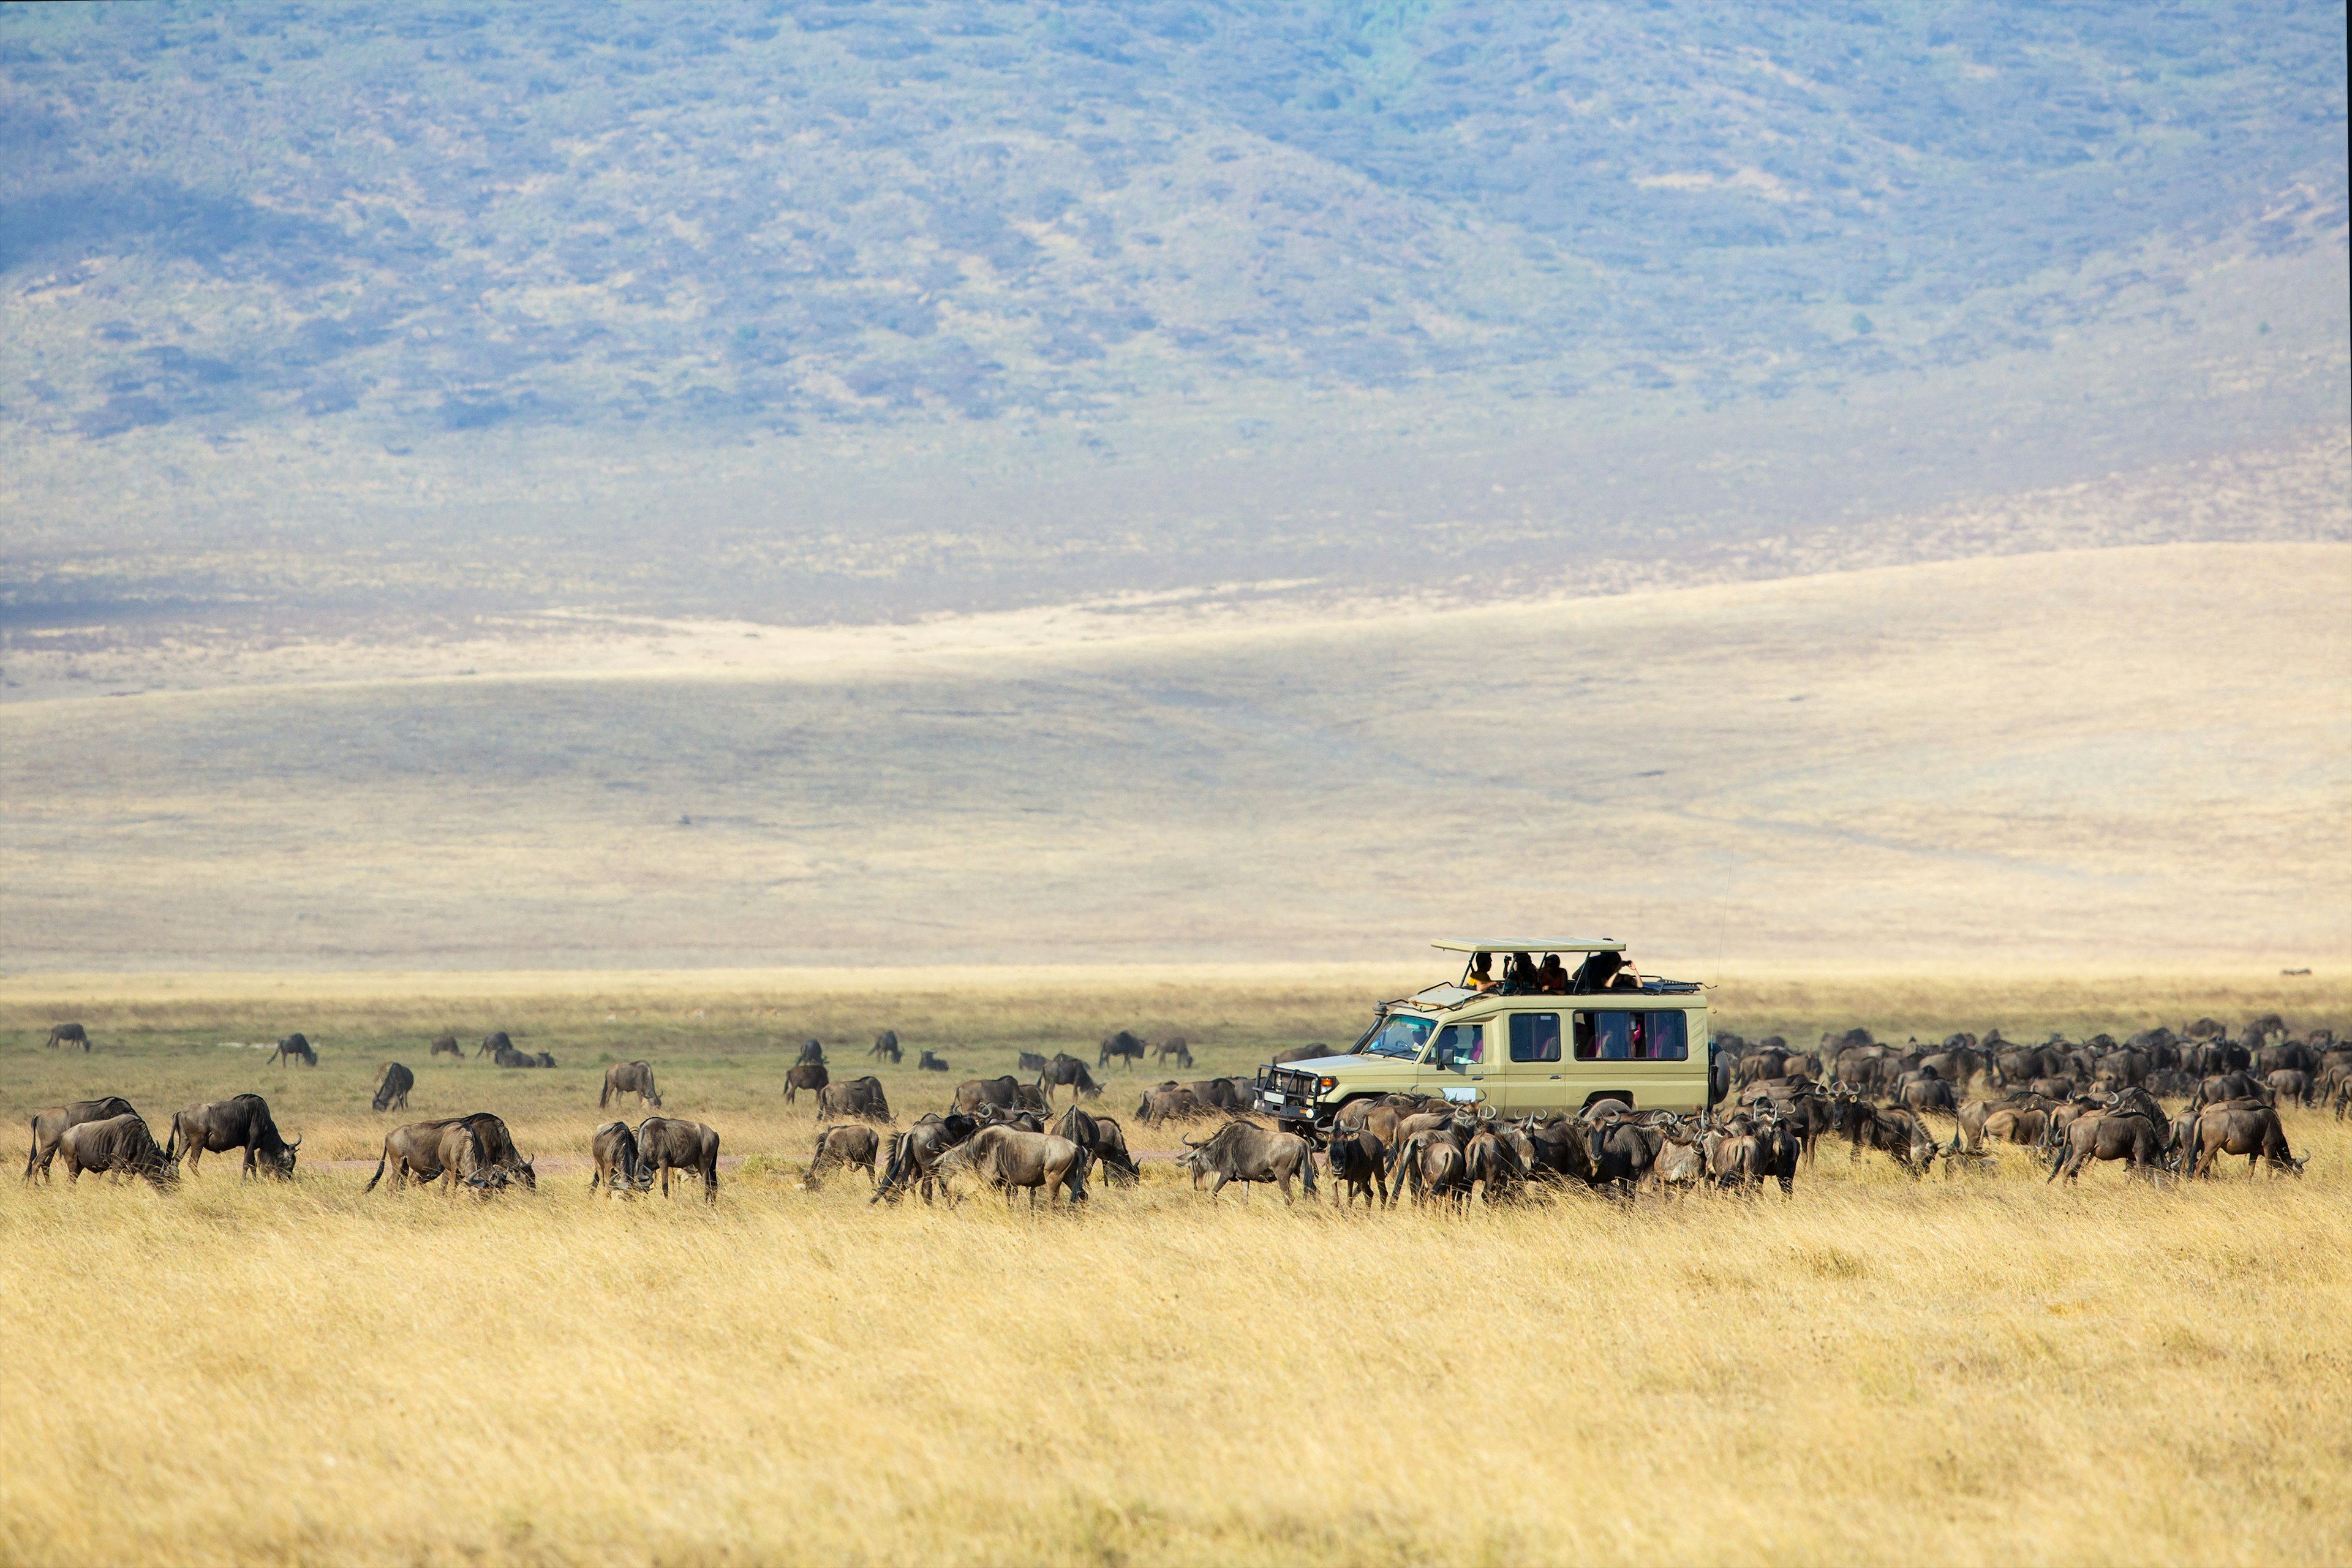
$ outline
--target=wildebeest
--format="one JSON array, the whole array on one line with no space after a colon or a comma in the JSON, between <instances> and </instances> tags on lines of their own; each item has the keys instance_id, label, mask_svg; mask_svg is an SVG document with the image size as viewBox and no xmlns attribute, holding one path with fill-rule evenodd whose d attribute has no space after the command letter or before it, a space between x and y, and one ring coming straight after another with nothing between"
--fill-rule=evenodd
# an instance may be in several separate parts
<instances>
[{"instance_id":1,"label":"wildebeest","mask_svg":"<svg viewBox=\"0 0 2352 1568\"><path fill-rule=\"evenodd\" d=\"M795 1103L799 1093L803 1090L814 1092L824 1089L830 1081L828 1070L824 1064L803 1062L788 1068L782 1093L788 1103Z\"/></svg>"},{"instance_id":2,"label":"wildebeest","mask_svg":"<svg viewBox=\"0 0 2352 1568\"><path fill-rule=\"evenodd\" d=\"M151 1131L135 1112L97 1121L81 1122L66 1130L57 1147L64 1161L69 1184L75 1184L82 1172L132 1174L142 1178L160 1190L178 1177L178 1169L152 1142Z\"/></svg>"},{"instance_id":3,"label":"wildebeest","mask_svg":"<svg viewBox=\"0 0 2352 1568\"><path fill-rule=\"evenodd\" d=\"M1049 1059L1040 1053L1028 1051L1018 1051L1016 1066L1019 1071L1026 1073L1044 1072Z\"/></svg>"},{"instance_id":4,"label":"wildebeest","mask_svg":"<svg viewBox=\"0 0 2352 1568\"><path fill-rule=\"evenodd\" d=\"M896 1030L885 1029L878 1034L869 1054L872 1058L887 1059L896 1066L903 1061L903 1053Z\"/></svg>"},{"instance_id":5,"label":"wildebeest","mask_svg":"<svg viewBox=\"0 0 2352 1568\"><path fill-rule=\"evenodd\" d=\"M1394 1175L1391 1183L1388 1203L1392 1206L1401 1192L1410 1191L1417 1205L1435 1199L1458 1203L1466 1199L1469 1192L1463 1147L1448 1131L1431 1130L1405 1136L1392 1161Z\"/></svg>"},{"instance_id":6,"label":"wildebeest","mask_svg":"<svg viewBox=\"0 0 2352 1568\"><path fill-rule=\"evenodd\" d=\"M454 1036L446 1034L434 1038L429 1046L428 1058L436 1058L445 1054L463 1060L464 1055L462 1048Z\"/></svg>"},{"instance_id":7,"label":"wildebeest","mask_svg":"<svg viewBox=\"0 0 2352 1568\"><path fill-rule=\"evenodd\" d=\"M1183 1140L1190 1152L1179 1162L1197 1177L1213 1174L1216 1183L1211 1189L1212 1200L1228 1183L1277 1184L1286 1202L1293 1201L1291 1181L1299 1179L1308 1195L1318 1195L1312 1149L1303 1138L1245 1121L1230 1121L1203 1142Z\"/></svg>"},{"instance_id":8,"label":"wildebeest","mask_svg":"<svg viewBox=\"0 0 2352 1568\"><path fill-rule=\"evenodd\" d=\"M871 1127L844 1125L828 1127L818 1134L812 1163L804 1176L803 1185L812 1189L819 1186L822 1172L833 1166L863 1166L868 1173L870 1184L878 1185L876 1165L880 1139Z\"/></svg>"},{"instance_id":9,"label":"wildebeest","mask_svg":"<svg viewBox=\"0 0 2352 1568\"><path fill-rule=\"evenodd\" d=\"M1647 1175L1655 1158L1657 1144L1644 1135L1643 1129L1630 1116L1621 1114L1589 1122L1584 1134L1591 1182L1597 1187L1612 1189L1630 1195Z\"/></svg>"},{"instance_id":10,"label":"wildebeest","mask_svg":"<svg viewBox=\"0 0 2352 1568\"><path fill-rule=\"evenodd\" d=\"M639 1097L641 1108L649 1104L657 1110L663 1105L650 1064L641 1059L610 1065L604 1076L599 1100L599 1108L603 1109L616 1096L634 1092Z\"/></svg>"},{"instance_id":11,"label":"wildebeest","mask_svg":"<svg viewBox=\"0 0 2352 1568\"><path fill-rule=\"evenodd\" d=\"M796 1063L824 1066L828 1064L821 1042L813 1037L803 1039L799 1048L795 1058Z\"/></svg>"},{"instance_id":12,"label":"wildebeest","mask_svg":"<svg viewBox=\"0 0 2352 1568\"><path fill-rule=\"evenodd\" d=\"M918 1070L944 1073L950 1071L950 1064L942 1058L927 1048L921 1051L918 1064Z\"/></svg>"},{"instance_id":13,"label":"wildebeest","mask_svg":"<svg viewBox=\"0 0 2352 1568\"><path fill-rule=\"evenodd\" d=\"M597 1127L591 1142L595 1169L591 1181L592 1193L603 1188L625 1198L638 1191L639 1153L635 1133L625 1121L614 1121Z\"/></svg>"},{"instance_id":14,"label":"wildebeest","mask_svg":"<svg viewBox=\"0 0 2352 1568\"><path fill-rule=\"evenodd\" d=\"M1855 1101L1840 1108L1840 1129L1850 1140L1850 1158L1856 1158L1865 1146L1886 1153L1917 1175L1924 1175L1940 1147L1916 1115L1900 1107L1878 1108L1866 1101Z\"/></svg>"},{"instance_id":15,"label":"wildebeest","mask_svg":"<svg viewBox=\"0 0 2352 1568\"><path fill-rule=\"evenodd\" d=\"M1150 1053L1155 1064L1160 1064L1171 1059L1183 1068L1190 1068L1195 1065L1186 1039L1180 1036L1171 1036L1153 1042L1150 1047Z\"/></svg>"},{"instance_id":16,"label":"wildebeest","mask_svg":"<svg viewBox=\"0 0 2352 1568\"><path fill-rule=\"evenodd\" d=\"M2210 1076L2202 1079L2191 1098L2190 1106L2192 1110L2231 1100L2244 1099L2269 1100L2272 1097L2270 1088L2244 1069L2235 1069L2229 1072Z\"/></svg>"},{"instance_id":17,"label":"wildebeest","mask_svg":"<svg viewBox=\"0 0 2352 1568\"><path fill-rule=\"evenodd\" d=\"M668 1197L672 1168L699 1175L707 1202L715 1203L718 1190L719 1134L703 1123L656 1116L644 1119L636 1128L640 1185L650 1188L655 1174L659 1174L663 1196Z\"/></svg>"},{"instance_id":18,"label":"wildebeest","mask_svg":"<svg viewBox=\"0 0 2352 1568\"><path fill-rule=\"evenodd\" d=\"M1349 1208L1359 1194L1362 1195L1369 1208L1386 1206L1389 1201L1388 1179L1389 1149L1381 1138L1367 1129L1351 1132L1335 1131L1328 1144L1326 1152L1333 1183L1342 1193L1342 1209Z\"/></svg>"},{"instance_id":19,"label":"wildebeest","mask_svg":"<svg viewBox=\"0 0 2352 1568\"><path fill-rule=\"evenodd\" d=\"M1074 1099L1097 1097L1101 1090L1079 1058L1058 1052L1040 1073L1037 1087L1050 1103L1052 1089L1058 1087L1070 1087Z\"/></svg>"},{"instance_id":20,"label":"wildebeest","mask_svg":"<svg viewBox=\"0 0 2352 1568\"><path fill-rule=\"evenodd\" d=\"M2273 1093L2275 1103L2291 1103L2307 1107L2311 1102L2313 1091L2313 1076L2306 1071L2292 1068L2280 1068L2268 1073L2264 1081Z\"/></svg>"},{"instance_id":21,"label":"wildebeest","mask_svg":"<svg viewBox=\"0 0 2352 1568\"><path fill-rule=\"evenodd\" d=\"M1139 1178L1139 1172L1125 1142L1121 1126L1115 1119L1090 1114L1072 1103L1054 1123L1049 1131L1076 1144L1112 1173L1113 1179L1131 1184Z\"/></svg>"},{"instance_id":22,"label":"wildebeest","mask_svg":"<svg viewBox=\"0 0 2352 1568\"><path fill-rule=\"evenodd\" d=\"M1209 1114L1190 1089L1170 1086L1145 1089L1135 1114L1138 1121L1148 1125L1163 1121L1197 1118Z\"/></svg>"},{"instance_id":23,"label":"wildebeest","mask_svg":"<svg viewBox=\"0 0 2352 1568\"><path fill-rule=\"evenodd\" d=\"M382 1113L393 1109L406 1110L415 1081L413 1072L403 1064L394 1061L385 1063L380 1068L372 1104L373 1110Z\"/></svg>"},{"instance_id":24,"label":"wildebeest","mask_svg":"<svg viewBox=\"0 0 2352 1568\"><path fill-rule=\"evenodd\" d=\"M2274 1173L2300 1175L2308 1159L2294 1157L2274 1109L2262 1104L2209 1106L2196 1118L2192 1142L2182 1152L2183 1169L2200 1177L2208 1175L2214 1162L2224 1154L2248 1157L2250 1178L2265 1161Z\"/></svg>"},{"instance_id":25,"label":"wildebeest","mask_svg":"<svg viewBox=\"0 0 2352 1568\"><path fill-rule=\"evenodd\" d=\"M1330 1047L1324 1042L1314 1042L1303 1046L1286 1048L1274 1054L1271 1059L1273 1065L1283 1065L1297 1061L1319 1059L1334 1054Z\"/></svg>"},{"instance_id":26,"label":"wildebeest","mask_svg":"<svg viewBox=\"0 0 2352 1568\"><path fill-rule=\"evenodd\" d=\"M1099 1050L1097 1068L1105 1068L1114 1057L1123 1058L1129 1068L1145 1056L1147 1047L1141 1039L1128 1030L1121 1029L1104 1038Z\"/></svg>"},{"instance_id":27,"label":"wildebeest","mask_svg":"<svg viewBox=\"0 0 2352 1568\"><path fill-rule=\"evenodd\" d=\"M478 1112L456 1118L404 1125L388 1133L377 1170L362 1190L371 1193L390 1171L395 1190L410 1179L422 1184L443 1178L453 1193L457 1184L473 1185L486 1192L514 1180L535 1190L535 1172L532 1163L520 1156L503 1121L492 1113Z\"/></svg>"},{"instance_id":28,"label":"wildebeest","mask_svg":"<svg viewBox=\"0 0 2352 1568\"><path fill-rule=\"evenodd\" d=\"M1491 1126L1482 1126L1465 1146L1464 1184L1465 1197L1473 1188L1481 1193L1487 1205L1517 1198L1529 1173L1513 1144Z\"/></svg>"},{"instance_id":29,"label":"wildebeest","mask_svg":"<svg viewBox=\"0 0 2352 1568\"><path fill-rule=\"evenodd\" d=\"M1040 1188L1047 1194L1049 1204L1056 1193L1064 1194L1071 1204L1086 1201L1085 1175L1090 1156L1074 1142L1055 1134L1025 1131L1003 1127L986 1127L938 1157L930 1173L944 1185L958 1174L971 1173L1005 1194L1009 1205L1019 1189L1028 1189L1033 1208Z\"/></svg>"},{"instance_id":30,"label":"wildebeest","mask_svg":"<svg viewBox=\"0 0 2352 1568\"><path fill-rule=\"evenodd\" d=\"M919 1184L925 1203L931 1202L934 1184L933 1171L940 1157L977 1132L978 1125L971 1117L957 1113L947 1116L925 1115L908 1131L891 1139L890 1154L871 1201L897 1200L909 1185Z\"/></svg>"},{"instance_id":31,"label":"wildebeest","mask_svg":"<svg viewBox=\"0 0 2352 1568\"><path fill-rule=\"evenodd\" d=\"M51 1179L50 1169L63 1135L71 1128L88 1122L102 1121L138 1114L129 1101L119 1097L107 1097L98 1100L72 1102L41 1110L29 1119L31 1145L24 1178L30 1182L37 1173L45 1180Z\"/></svg>"},{"instance_id":32,"label":"wildebeest","mask_svg":"<svg viewBox=\"0 0 2352 1568\"><path fill-rule=\"evenodd\" d=\"M314 1048L302 1033L295 1032L278 1041L268 1065L289 1064L298 1058L314 1068L318 1064L318 1058Z\"/></svg>"},{"instance_id":33,"label":"wildebeest","mask_svg":"<svg viewBox=\"0 0 2352 1568\"><path fill-rule=\"evenodd\" d=\"M512 1043L507 1032L500 1030L492 1032L483 1037L475 1054L477 1059L486 1056L494 1058L501 1053L513 1050Z\"/></svg>"},{"instance_id":34,"label":"wildebeest","mask_svg":"<svg viewBox=\"0 0 2352 1568\"><path fill-rule=\"evenodd\" d=\"M841 1083L826 1085L817 1089L815 1113L819 1121L835 1117L850 1117L887 1122L893 1120L883 1088L878 1079L868 1076Z\"/></svg>"},{"instance_id":35,"label":"wildebeest","mask_svg":"<svg viewBox=\"0 0 2352 1568\"><path fill-rule=\"evenodd\" d=\"M56 1048L69 1045L79 1045L86 1054L91 1049L89 1040L83 1026L79 1023L61 1023L52 1026L45 1043L46 1048Z\"/></svg>"},{"instance_id":36,"label":"wildebeest","mask_svg":"<svg viewBox=\"0 0 2352 1568\"><path fill-rule=\"evenodd\" d=\"M1043 1093L1032 1086L1024 1085L1010 1074L992 1079L964 1080L956 1089L953 1104L955 1111L971 1114L989 1105L1009 1111L1033 1106L1042 1110L1045 1107Z\"/></svg>"},{"instance_id":37,"label":"wildebeest","mask_svg":"<svg viewBox=\"0 0 2352 1568\"><path fill-rule=\"evenodd\" d=\"M2067 1127L2054 1152L2048 1180L2075 1181L2083 1165L2093 1160L2127 1162L2126 1173L2157 1177L2165 1169L2165 1137L2159 1124L2138 1113L2110 1113L2103 1111L2080 1118Z\"/></svg>"}]
</instances>

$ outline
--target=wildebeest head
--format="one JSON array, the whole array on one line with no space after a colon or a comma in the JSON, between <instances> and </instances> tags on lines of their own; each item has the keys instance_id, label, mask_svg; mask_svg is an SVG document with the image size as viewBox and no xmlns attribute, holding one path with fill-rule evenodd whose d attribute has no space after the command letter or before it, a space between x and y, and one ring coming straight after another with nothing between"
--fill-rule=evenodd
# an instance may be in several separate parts
<instances>
[{"instance_id":1,"label":"wildebeest head","mask_svg":"<svg viewBox=\"0 0 2352 1568\"><path fill-rule=\"evenodd\" d=\"M261 1154L262 1161L268 1164L275 1174L281 1178L291 1178L295 1172L299 1148L301 1139L298 1137L273 1153L265 1152Z\"/></svg>"}]
</instances>

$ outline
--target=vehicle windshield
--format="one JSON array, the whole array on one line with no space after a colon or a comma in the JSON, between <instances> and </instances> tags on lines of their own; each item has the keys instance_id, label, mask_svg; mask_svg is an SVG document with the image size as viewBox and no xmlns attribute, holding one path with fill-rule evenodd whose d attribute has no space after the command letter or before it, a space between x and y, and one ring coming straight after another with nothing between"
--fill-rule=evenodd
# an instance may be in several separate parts
<instances>
[{"instance_id":1,"label":"vehicle windshield","mask_svg":"<svg viewBox=\"0 0 2352 1568\"><path fill-rule=\"evenodd\" d=\"M1359 1047L1360 1053L1410 1059L1418 1058L1435 1026L1433 1020L1400 1014L1391 1014Z\"/></svg>"}]
</instances>

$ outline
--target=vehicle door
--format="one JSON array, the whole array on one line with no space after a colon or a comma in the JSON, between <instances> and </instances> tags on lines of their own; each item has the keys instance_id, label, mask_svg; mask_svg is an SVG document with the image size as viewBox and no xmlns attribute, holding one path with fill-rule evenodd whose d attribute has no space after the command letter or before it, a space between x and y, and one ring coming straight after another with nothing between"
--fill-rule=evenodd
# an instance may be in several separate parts
<instances>
[{"instance_id":1,"label":"vehicle door","mask_svg":"<svg viewBox=\"0 0 2352 1568\"><path fill-rule=\"evenodd\" d=\"M1514 1013L1495 1021L1500 1039L1500 1092L1494 1097L1504 1113L1514 1115L1562 1107L1576 1109L1568 1100L1568 1064L1564 1059L1563 1035L1564 1013L1557 1008Z\"/></svg>"},{"instance_id":2,"label":"vehicle door","mask_svg":"<svg viewBox=\"0 0 2352 1568\"><path fill-rule=\"evenodd\" d=\"M1465 1091L1480 1100L1492 1100L1495 1083L1488 1078L1495 1064L1489 1060L1486 1023L1446 1024L1438 1031L1417 1075L1416 1089L1421 1092L1461 1100Z\"/></svg>"},{"instance_id":3,"label":"vehicle door","mask_svg":"<svg viewBox=\"0 0 2352 1568\"><path fill-rule=\"evenodd\" d=\"M1704 1041L1696 1065L1691 1058L1688 1014L1682 1008L1591 1005L1575 1009L1570 1028L1567 1085L1570 1110L1580 1108L1598 1093L1616 1093L1637 1109L1696 1109L1705 1105L1706 1093Z\"/></svg>"}]
</instances>

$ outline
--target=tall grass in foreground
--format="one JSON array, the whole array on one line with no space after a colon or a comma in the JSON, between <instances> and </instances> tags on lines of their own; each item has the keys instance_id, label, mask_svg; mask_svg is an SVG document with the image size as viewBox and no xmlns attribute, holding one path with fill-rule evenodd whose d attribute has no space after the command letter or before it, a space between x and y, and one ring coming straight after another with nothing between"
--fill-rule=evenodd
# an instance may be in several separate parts
<instances>
[{"instance_id":1,"label":"tall grass in foreground","mask_svg":"<svg viewBox=\"0 0 2352 1568\"><path fill-rule=\"evenodd\" d=\"M2099 1167L2077 1189L2050 1188L2017 1156L1993 1175L1916 1182L1828 1145L1795 1196L1614 1205L1576 1195L1509 1211L1341 1216L1330 1203L1209 1202L1163 1167L1140 1189L1101 1191L1085 1214L869 1207L862 1175L809 1193L759 1175L729 1183L720 1204L592 1201L578 1176L488 1204L361 1193L350 1171L242 1187L218 1172L169 1197L133 1185L0 1191L0 1399L13 1427L0 1477L0 1559L27 1563L849 1563L2340 1562L2352 1537L2352 1261L2347 1247L2352 1136L2317 1116L2289 1123L2312 1174L2148 1188Z\"/></svg>"}]
</instances>

